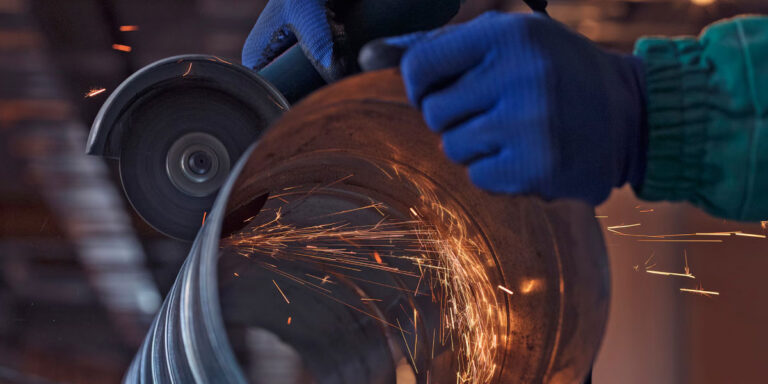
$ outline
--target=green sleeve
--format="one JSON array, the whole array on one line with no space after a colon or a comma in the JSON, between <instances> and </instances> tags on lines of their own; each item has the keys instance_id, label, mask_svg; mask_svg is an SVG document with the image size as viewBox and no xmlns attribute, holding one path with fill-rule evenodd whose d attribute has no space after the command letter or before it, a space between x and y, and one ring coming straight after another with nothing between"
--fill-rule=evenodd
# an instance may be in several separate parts
<instances>
[{"instance_id":1,"label":"green sleeve","mask_svg":"<svg viewBox=\"0 0 768 384\"><path fill-rule=\"evenodd\" d=\"M768 219L768 17L750 16L731 19L711 25L697 38L643 38L637 42L635 52L646 64L648 136L647 168L643 183L635 188L638 196L647 200L686 200L719 217L753 221Z\"/></svg>"}]
</instances>

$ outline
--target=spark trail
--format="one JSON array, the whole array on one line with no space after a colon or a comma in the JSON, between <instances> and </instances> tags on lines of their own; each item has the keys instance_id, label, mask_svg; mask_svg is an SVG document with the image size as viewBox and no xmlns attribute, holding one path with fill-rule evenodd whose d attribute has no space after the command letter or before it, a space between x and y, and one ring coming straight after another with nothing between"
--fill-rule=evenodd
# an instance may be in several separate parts
<instances>
[{"instance_id":1,"label":"spark trail","mask_svg":"<svg viewBox=\"0 0 768 384\"><path fill-rule=\"evenodd\" d=\"M463 217L439 202L435 194L425 187L421 192L421 204L408 210L411 214L408 220L394 220L383 215L384 206L377 202L365 207L319 216L333 222L302 226L284 223L283 208L291 202L283 198L300 197L317 189L301 192L291 188L291 192L272 197L286 204L279 208L258 214L263 222L251 224L244 230L222 241L223 246L258 263L262 267L283 277L377 320L412 338L412 344L405 342L414 370L418 371L415 353L420 338L417 318L415 306L413 316L389 319L379 317L363 305L376 305L376 299L364 297L356 303L345 303L333 296L332 287L324 283L331 281L329 275L388 286L380 282L366 280L356 276L355 272L380 271L411 280L417 289L389 286L412 296L430 296L434 306L439 309L439 327L427 330L427 336L435 335L431 342L448 348L453 344L458 364L456 375L457 383L481 384L490 382L496 373L501 329L506 320L506 313L499 308L500 299L497 294L510 295L508 291L491 283L482 259L486 251L470 233ZM376 210L384 216L379 222L369 225L354 225L342 219L345 213L356 212L362 209ZM282 270L269 260L278 260L282 263L300 263L302 268L316 268L319 275L294 276ZM438 218L439 226L429 224L427 217Z\"/></svg>"}]
</instances>

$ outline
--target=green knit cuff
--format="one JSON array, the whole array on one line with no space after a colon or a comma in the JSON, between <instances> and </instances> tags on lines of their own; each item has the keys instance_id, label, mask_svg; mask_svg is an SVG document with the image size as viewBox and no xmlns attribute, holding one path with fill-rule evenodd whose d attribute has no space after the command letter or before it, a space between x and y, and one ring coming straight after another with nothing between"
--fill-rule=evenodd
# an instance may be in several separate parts
<instances>
[{"instance_id":1,"label":"green knit cuff","mask_svg":"<svg viewBox=\"0 0 768 384\"><path fill-rule=\"evenodd\" d=\"M647 200L696 200L694 195L701 184L703 175L702 165L706 150L707 88L707 67L701 59L702 47L696 39L691 37L674 39L660 38L644 38L637 41L634 53L643 59L646 69L648 128L648 145L646 174L643 183L634 190L640 198Z\"/></svg>"}]
</instances>

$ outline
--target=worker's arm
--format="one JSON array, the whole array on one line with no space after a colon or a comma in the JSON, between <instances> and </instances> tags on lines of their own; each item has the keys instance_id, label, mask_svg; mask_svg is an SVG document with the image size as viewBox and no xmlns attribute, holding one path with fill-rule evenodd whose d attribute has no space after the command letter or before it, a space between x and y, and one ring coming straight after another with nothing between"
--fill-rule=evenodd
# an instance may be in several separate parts
<instances>
[{"instance_id":1,"label":"worker's arm","mask_svg":"<svg viewBox=\"0 0 768 384\"><path fill-rule=\"evenodd\" d=\"M687 200L718 216L746 220L768 220L768 17L740 17L711 25L697 38L645 38L637 41L635 53L645 62L648 100L647 107L649 138L646 173L643 182L634 188L640 197L649 200Z\"/></svg>"},{"instance_id":2,"label":"worker's arm","mask_svg":"<svg viewBox=\"0 0 768 384\"><path fill-rule=\"evenodd\" d=\"M443 136L444 150L451 159L466 165L474 184L491 191L520 194L535 194L548 198L579 198L595 205L605 200L612 188L630 183L642 198L650 200L687 200L718 216L748 220L768 219L768 19L756 17L736 19L711 26L700 38L639 40L635 56L622 56L605 51L555 21L536 15L489 13L469 23L434 32L386 39L371 46L366 59L376 61L376 51L391 52L392 46L407 50L400 63L410 100L421 109L429 126Z\"/></svg>"}]
</instances>

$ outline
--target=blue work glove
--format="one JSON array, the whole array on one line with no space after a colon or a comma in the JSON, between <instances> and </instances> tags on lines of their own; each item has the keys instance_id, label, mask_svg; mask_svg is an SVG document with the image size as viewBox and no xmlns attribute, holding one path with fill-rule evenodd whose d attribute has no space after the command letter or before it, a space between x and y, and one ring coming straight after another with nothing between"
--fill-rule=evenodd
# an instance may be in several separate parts
<instances>
[{"instance_id":1,"label":"blue work glove","mask_svg":"<svg viewBox=\"0 0 768 384\"><path fill-rule=\"evenodd\" d=\"M336 7L353 0L270 0L263 10L245 42L242 53L242 64L256 70L260 70L298 41L305 55L328 83L337 80L346 73L349 64L344 62L345 55L338 52L344 48L344 33L343 26L334 20Z\"/></svg>"},{"instance_id":2,"label":"blue work glove","mask_svg":"<svg viewBox=\"0 0 768 384\"><path fill-rule=\"evenodd\" d=\"M434 31L378 40L363 49L360 60L363 68L376 67L379 59L385 65L392 60L392 53L406 49L399 64L410 101L421 110L429 127L442 135L444 151L452 161L467 165L471 180L479 187L493 192L540 195L546 199L575 198L597 205L608 197L612 189L628 182L638 186L644 177L646 140L643 65L639 58L609 53L557 22L539 14L507 14L491 12L467 23Z\"/></svg>"}]
</instances>

